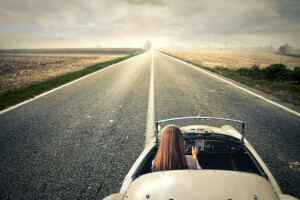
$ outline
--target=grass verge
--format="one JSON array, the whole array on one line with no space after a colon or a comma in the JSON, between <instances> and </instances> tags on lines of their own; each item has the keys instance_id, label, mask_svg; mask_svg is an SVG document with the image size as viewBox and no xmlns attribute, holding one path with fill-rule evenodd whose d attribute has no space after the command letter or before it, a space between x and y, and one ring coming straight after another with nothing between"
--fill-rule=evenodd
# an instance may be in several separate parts
<instances>
[{"instance_id":1,"label":"grass verge","mask_svg":"<svg viewBox=\"0 0 300 200\"><path fill-rule=\"evenodd\" d=\"M57 87L94 72L109 66L113 64L117 63L142 53L143 52L139 52L139 53L132 54L127 56L108 61L102 63L98 63L87 67L81 70L60 75L56 77L44 80L40 82L37 82L21 88L13 90L9 90L0 95L0 110L2 110L8 107L16 104L40 94L49 90Z\"/></svg>"},{"instance_id":2,"label":"grass verge","mask_svg":"<svg viewBox=\"0 0 300 200\"><path fill-rule=\"evenodd\" d=\"M288 72L286 77L290 77L290 74L292 74L292 80L286 80L281 77L283 73L279 71L277 72L271 72L275 65L270 65L270 67L266 69L266 68L262 69L258 69L253 66L255 70L251 69L242 68L237 70L232 70L228 68L222 67L217 67L213 68L207 67L179 57L165 52L160 52L165 54L176 58L182 60L186 62L205 69L229 78L272 95L273 95L288 102L292 103L296 105L300 105L300 99L299 68L295 68L295 71L286 70L282 72ZM277 66L283 64L276 64L275 69Z\"/></svg>"}]
</instances>

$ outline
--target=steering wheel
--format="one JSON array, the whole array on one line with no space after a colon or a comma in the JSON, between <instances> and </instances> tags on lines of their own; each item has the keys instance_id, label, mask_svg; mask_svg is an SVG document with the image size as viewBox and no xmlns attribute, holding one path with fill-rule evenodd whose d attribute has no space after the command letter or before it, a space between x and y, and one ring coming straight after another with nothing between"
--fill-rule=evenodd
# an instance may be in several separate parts
<instances>
[{"instance_id":1,"label":"steering wheel","mask_svg":"<svg viewBox=\"0 0 300 200\"><path fill-rule=\"evenodd\" d=\"M192 148L193 144L189 141L190 140L184 139L184 148L186 153L188 153L192 152Z\"/></svg>"}]
</instances>

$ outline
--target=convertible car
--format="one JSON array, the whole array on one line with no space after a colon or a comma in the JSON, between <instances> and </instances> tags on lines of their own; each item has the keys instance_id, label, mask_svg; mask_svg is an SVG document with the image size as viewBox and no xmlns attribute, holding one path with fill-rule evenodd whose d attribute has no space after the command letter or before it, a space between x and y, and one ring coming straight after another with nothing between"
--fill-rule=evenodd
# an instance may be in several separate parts
<instances>
[{"instance_id":1,"label":"convertible car","mask_svg":"<svg viewBox=\"0 0 300 200\"><path fill-rule=\"evenodd\" d=\"M181 118L175 118L156 121L156 130L155 137L150 141L136 161L125 178L119 193L108 196L103 200L121 200L125 199L158 200L162 199L167 200L208 200L212 199L221 200L289 200L295 200L296 198L282 193L276 181L271 173L260 157L249 143L244 137L245 125L244 121L230 119L209 117L185 117ZM177 122L182 123L191 120L199 120L199 124L195 125L180 126L185 142L185 151L187 155L192 155L192 146L197 147L199 152L198 157L198 161L202 169L170 170L166 171L152 172L152 161L154 160L164 128L160 128L161 123ZM241 133L230 125L224 125L220 127L205 125L201 125L204 120L208 121L217 120L220 122L239 123L241 126Z\"/></svg>"}]
</instances>

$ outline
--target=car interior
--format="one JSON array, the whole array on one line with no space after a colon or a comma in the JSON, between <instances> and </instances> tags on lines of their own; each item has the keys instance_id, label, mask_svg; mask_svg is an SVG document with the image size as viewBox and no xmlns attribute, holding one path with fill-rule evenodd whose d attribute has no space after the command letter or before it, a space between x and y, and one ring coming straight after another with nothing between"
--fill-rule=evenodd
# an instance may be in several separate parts
<instances>
[{"instance_id":1,"label":"car interior","mask_svg":"<svg viewBox=\"0 0 300 200\"><path fill-rule=\"evenodd\" d=\"M199 152L198 157L198 161L203 171L204 170L210 169L219 170L229 170L253 173L263 176L263 175L259 169L260 168L249 152L244 146L222 141L210 140L190 140L185 142L185 149L186 155L192 155L191 145L192 145L197 147ZM159 146L155 145L141 164L140 168L135 175L135 178L144 174L151 173L152 171L152 162L155 157Z\"/></svg>"}]
</instances>

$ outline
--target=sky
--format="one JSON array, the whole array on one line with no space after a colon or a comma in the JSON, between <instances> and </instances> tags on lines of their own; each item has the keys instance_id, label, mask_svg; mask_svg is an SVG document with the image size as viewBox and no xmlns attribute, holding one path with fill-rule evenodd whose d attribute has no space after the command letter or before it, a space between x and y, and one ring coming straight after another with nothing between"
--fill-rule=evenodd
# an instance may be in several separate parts
<instances>
[{"instance_id":1,"label":"sky","mask_svg":"<svg viewBox=\"0 0 300 200\"><path fill-rule=\"evenodd\" d=\"M276 48L287 43L296 48L300 48L300 0L294 0L83 0L0 0L0 49L23 48L94 48L98 46L105 47L142 47L146 40L151 40L154 47L200 47L204 46L235 47L244 46L248 47L272 45Z\"/></svg>"}]
</instances>

